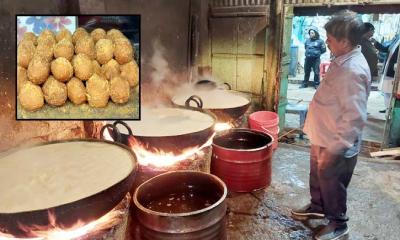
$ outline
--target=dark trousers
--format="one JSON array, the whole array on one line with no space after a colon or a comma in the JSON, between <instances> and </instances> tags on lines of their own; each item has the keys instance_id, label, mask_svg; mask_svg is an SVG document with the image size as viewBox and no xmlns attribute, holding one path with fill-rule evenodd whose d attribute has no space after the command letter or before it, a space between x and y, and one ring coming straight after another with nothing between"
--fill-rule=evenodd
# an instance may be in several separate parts
<instances>
[{"instance_id":1,"label":"dark trousers","mask_svg":"<svg viewBox=\"0 0 400 240\"><path fill-rule=\"evenodd\" d=\"M346 215L347 207L347 188L350 182L357 160L357 155L350 158L347 158L342 155L336 155L329 152L325 148L314 145L312 145L310 155L310 183L311 207L319 211L323 211L327 218L332 222L336 223L338 226L345 225L348 219Z\"/></svg>"},{"instance_id":2,"label":"dark trousers","mask_svg":"<svg viewBox=\"0 0 400 240\"><path fill-rule=\"evenodd\" d=\"M314 74L314 86L319 86L320 82L319 70L320 62L320 58L318 57L306 57L305 59L304 70L305 76L304 74L303 86L308 86L309 76L310 78L311 69L313 70Z\"/></svg>"}]
</instances>

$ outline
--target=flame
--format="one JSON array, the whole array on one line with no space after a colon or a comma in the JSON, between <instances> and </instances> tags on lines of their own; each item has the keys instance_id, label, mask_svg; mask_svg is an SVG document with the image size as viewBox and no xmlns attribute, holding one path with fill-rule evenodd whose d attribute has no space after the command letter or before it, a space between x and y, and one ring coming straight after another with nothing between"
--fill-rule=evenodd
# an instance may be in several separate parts
<instances>
[{"instance_id":1,"label":"flame","mask_svg":"<svg viewBox=\"0 0 400 240\"><path fill-rule=\"evenodd\" d=\"M67 240L71 240L85 235L89 233L93 234L93 233L107 229L116 224L120 221L119 216L124 215L123 211L114 209L105 215L98 219L89 223L85 223L79 220L73 227L65 228L56 224L56 217L54 213L50 211L48 212L49 220L50 225L46 226L41 226L37 225L29 226L25 226L18 224L21 230L27 233L27 235L32 236L31 238L17 238L9 234L5 234L0 232L0 240L43 240L48 239Z\"/></svg>"},{"instance_id":2,"label":"flame","mask_svg":"<svg viewBox=\"0 0 400 240\"><path fill-rule=\"evenodd\" d=\"M216 123L214 127L214 131L217 132L230 129L234 127L232 123L228 123L228 122L223 123L219 122L220 123Z\"/></svg>"},{"instance_id":3,"label":"flame","mask_svg":"<svg viewBox=\"0 0 400 240\"><path fill-rule=\"evenodd\" d=\"M148 148L133 138L129 138L130 146L137 156L138 161L140 165L147 166L151 165L157 167L166 167L171 166L179 162L184 160L189 159L200 151L204 148L209 146L212 144L212 140L215 134L215 132L207 141L207 142L200 146L200 145L183 149L181 153L178 155L172 152L168 152L158 149L147 150Z\"/></svg>"},{"instance_id":4,"label":"flame","mask_svg":"<svg viewBox=\"0 0 400 240\"><path fill-rule=\"evenodd\" d=\"M3 233L0 232L0 240L41 240L44 238L16 238L12 235Z\"/></svg>"}]
</instances>

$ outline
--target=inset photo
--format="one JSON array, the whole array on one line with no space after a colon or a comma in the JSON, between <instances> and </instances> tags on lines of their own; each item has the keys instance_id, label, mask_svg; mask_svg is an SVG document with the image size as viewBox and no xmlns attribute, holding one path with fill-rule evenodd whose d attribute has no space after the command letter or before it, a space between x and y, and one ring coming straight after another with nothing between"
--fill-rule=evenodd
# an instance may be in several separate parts
<instances>
[{"instance_id":1,"label":"inset photo","mask_svg":"<svg viewBox=\"0 0 400 240\"><path fill-rule=\"evenodd\" d=\"M118 16L104 15L100 16L92 15L66 16L33 16L17 15L16 20L17 33L16 72L17 79L16 90L16 116L17 120L52 120L93 119L100 120L115 119L140 120L140 15L128 15Z\"/></svg>"}]
</instances>

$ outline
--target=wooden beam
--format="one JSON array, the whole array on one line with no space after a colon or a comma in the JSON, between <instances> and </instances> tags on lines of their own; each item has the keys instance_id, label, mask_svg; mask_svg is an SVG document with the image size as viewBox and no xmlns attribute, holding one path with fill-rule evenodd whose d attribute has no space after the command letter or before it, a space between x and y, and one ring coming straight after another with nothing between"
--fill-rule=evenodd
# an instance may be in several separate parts
<instances>
[{"instance_id":1,"label":"wooden beam","mask_svg":"<svg viewBox=\"0 0 400 240\"><path fill-rule=\"evenodd\" d=\"M264 66L265 77L264 80L264 87L263 91L264 93L265 99L263 99L262 108L271 111L277 111L277 106L279 102L279 94L281 63L281 53L283 37L283 28L284 10L283 6L282 1L271 1L270 9L269 22L269 26L267 30L268 37L266 45L266 54Z\"/></svg>"},{"instance_id":2,"label":"wooden beam","mask_svg":"<svg viewBox=\"0 0 400 240\"><path fill-rule=\"evenodd\" d=\"M400 149L387 149L389 150L385 150L374 152L372 152L370 153L371 157L389 156L400 156Z\"/></svg>"}]
</instances>

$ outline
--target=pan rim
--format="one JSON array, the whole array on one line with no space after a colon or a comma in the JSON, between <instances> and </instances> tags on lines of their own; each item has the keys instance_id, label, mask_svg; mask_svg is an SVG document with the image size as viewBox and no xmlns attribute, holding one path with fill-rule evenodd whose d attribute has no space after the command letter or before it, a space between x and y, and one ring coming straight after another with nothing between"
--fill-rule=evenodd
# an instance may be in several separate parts
<instances>
[{"instance_id":1,"label":"pan rim","mask_svg":"<svg viewBox=\"0 0 400 240\"><path fill-rule=\"evenodd\" d=\"M104 143L114 145L124 149L126 151L127 151L132 164L132 168L130 172L119 181L109 186L101 191L95 193L85 197L69 202L54 206L51 206L47 208L36 209L27 211L11 212L0 212L0 220L4 216L10 216L22 214L32 214L44 211L47 211L62 208L67 206L76 204L82 200L91 198L99 194L103 193L112 188L120 184L133 175L136 171L138 167L138 163L136 155L133 150L126 146L122 144L115 142L111 141L92 138L87 139L76 139L58 140L52 141L33 144L21 145L3 152L0 152L0 158L7 156L11 154L19 151L23 149L27 149L55 144L74 142L89 142ZM129 190L125 191L129 193Z\"/></svg>"}]
</instances>

